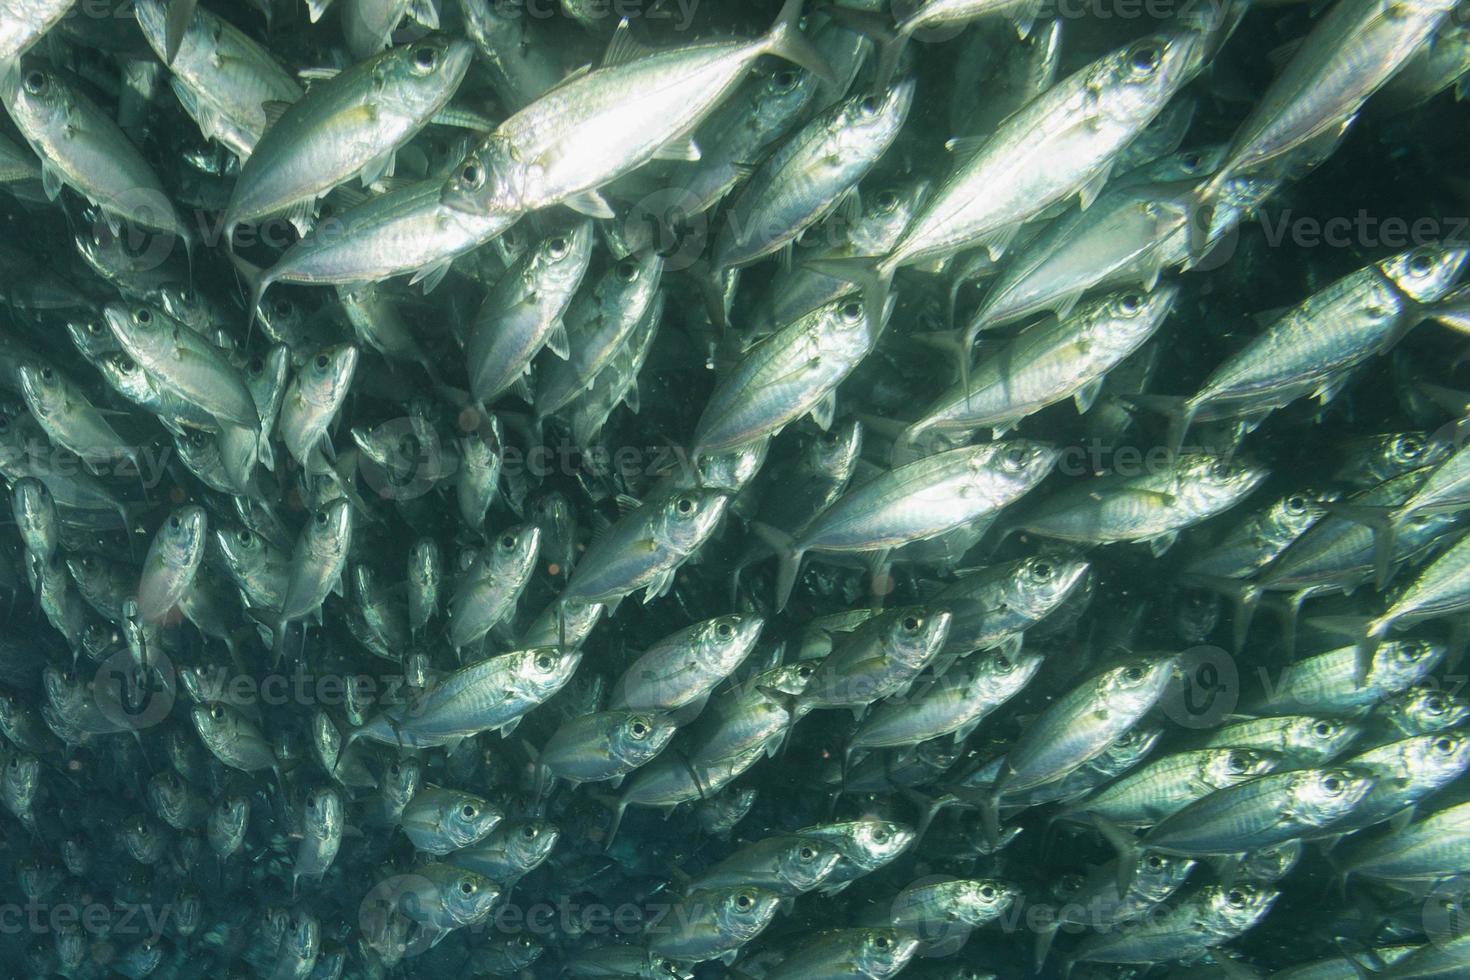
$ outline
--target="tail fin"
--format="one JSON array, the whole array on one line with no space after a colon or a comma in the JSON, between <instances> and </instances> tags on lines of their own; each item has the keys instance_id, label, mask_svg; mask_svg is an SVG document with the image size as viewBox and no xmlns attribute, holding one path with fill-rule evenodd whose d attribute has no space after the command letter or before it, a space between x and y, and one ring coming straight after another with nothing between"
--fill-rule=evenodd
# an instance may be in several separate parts
<instances>
[{"instance_id":1,"label":"tail fin","mask_svg":"<svg viewBox=\"0 0 1470 980\"><path fill-rule=\"evenodd\" d=\"M1386 584L1392 569L1400 518L1398 512L1389 508L1350 504L1332 503L1325 505L1329 512L1369 527L1373 530L1375 549L1375 587L1381 591Z\"/></svg>"},{"instance_id":2,"label":"tail fin","mask_svg":"<svg viewBox=\"0 0 1470 980\"><path fill-rule=\"evenodd\" d=\"M1125 402L1160 414L1167 420L1169 426L1168 443L1170 453L1177 457L1198 408L1188 399L1178 396L1170 396L1139 394L1122 396Z\"/></svg>"},{"instance_id":3,"label":"tail fin","mask_svg":"<svg viewBox=\"0 0 1470 980\"><path fill-rule=\"evenodd\" d=\"M777 581L777 612L784 610L795 584L804 549L798 548L790 535L775 528L757 521L752 521L750 527L777 554L780 564Z\"/></svg>"},{"instance_id":4,"label":"tail fin","mask_svg":"<svg viewBox=\"0 0 1470 980\"><path fill-rule=\"evenodd\" d=\"M165 65L171 67L180 47L182 40L193 20L197 0L171 0L167 15L165 29Z\"/></svg>"},{"instance_id":5,"label":"tail fin","mask_svg":"<svg viewBox=\"0 0 1470 980\"><path fill-rule=\"evenodd\" d=\"M765 45L767 52L790 61L811 72L830 84L837 85L839 80L834 70L824 57L801 32L802 9L804 0L786 0L774 26L766 36Z\"/></svg>"},{"instance_id":6,"label":"tail fin","mask_svg":"<svg viewBox=\"0 0 1470 980\"><path fill-rule=\"evenodd\" d=\"M884 318L888 308L893 272L882 259L865 258L817 260L806 263L806 267L822 274L857 285L862 294L870 331L875 335L882 329Z\"/></svg>"},{"instance_id":7,"label":"tail fin","mask_svg":"<svg viewBox=\"0 0 1470 980\"><path fill-rule=\"evenodd\" d=\"M1117 886L1120 899L1125 897L1129 892L1138 862L1140 851L1138 843L1132 834L1098 814L1094 813L1090 815L1096 829L1118 853L1118 875Z\"/></svg>"},{"instance_id":8,"label":"tail fin","mask_svg":"<svg viewBox=\"0 0 1470 980\"><path fill-rule=\"evenodd\" d=\"M1195 264L1204 258L1208 250L1210 235L1213 224L1217 201L1228 172L1222 167L1210 180L1200 184L1188 198L1188 248L1190 264Z\"/></svg>"},{"instance_id":9,"label":"tail fin","mask_svg":"<svg viewBox=\"0 0 1470 980\"><path fill-rule=\"evenodd\" d=\"M254 325L259 316L259 308L265 291L272 282L269 270L256 266L230 251L230 257L238 274L244 282L248 293L249 319L247 330L246 344L249 344Z\"/></svg>"},{"instance_id":10,"label":"tail fin","mask_svg":"<svg viewBox=\"0 0 1470 980\"><path fill-rule=\"evenodd\" d=\"M1220 576L1187 574L1183 578L1184 584L1195 586L1219 593L1232 603L1233 649L1238 653L1243 649L1255 612L1264 593L1260 586L1250 580L1224 578Z\"/></svg>"}]
</instances>

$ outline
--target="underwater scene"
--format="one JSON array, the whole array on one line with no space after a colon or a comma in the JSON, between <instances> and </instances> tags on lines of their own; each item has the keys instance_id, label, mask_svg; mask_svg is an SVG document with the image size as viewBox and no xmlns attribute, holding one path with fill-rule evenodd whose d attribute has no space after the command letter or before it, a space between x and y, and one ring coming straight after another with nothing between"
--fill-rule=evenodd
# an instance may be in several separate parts
<instances>
[{"instance_id":1,"label":"underwater scene","mask_svg":"<svg viewBox=\"0 0 1470 980\"><path fill-rule=\"evenodd\" d=\"M652 980L1393 980L1470 978L1470 105L1469 0L0 0L0 980L367 980L621 978Z\"/></svg>"}]
</instances>

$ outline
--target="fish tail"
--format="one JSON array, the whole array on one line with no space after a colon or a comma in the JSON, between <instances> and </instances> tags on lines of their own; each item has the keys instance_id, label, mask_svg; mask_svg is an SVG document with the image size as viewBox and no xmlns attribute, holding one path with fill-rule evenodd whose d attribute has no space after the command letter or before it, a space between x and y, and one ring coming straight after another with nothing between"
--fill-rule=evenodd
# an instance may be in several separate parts
<instances>
[{"instance_id":1,"label":"fish tail","mask_svg":"<svg viewBox=\"0 0 1470 980\"><path fill-rule=\"evenodd\" d=\"M777 581L777 612L783 610L792 593L805 549L797 547L792 537L785 532L757 521L752 521L750 527L777 555L780 562Z\"/></svg>"},{"instance_id":2,"label":"fish tail","mask_svg":"<svg viewBox=\"0 0 1470 980\"><path fill-rule=\"evenodd\" d=\"M1386 584L1391 572L1400 522L1398 513L1391 508L1345 503L1328 503L1325 508L1331 513L1370 527L1374 532L1375 555L1375 587L1381 590Z\"/></svg>"},{"instance_id":3,"label":"fish tail","mask_svg":"<svg viewBox=\"0 0 1470 980\"><path fill-rule=\"evenodd\" d=\"M1189 399L1177 396L1142 394L1124 396L1125 402L1162 415L1168 424L1168 432L1167 443L1171 456L1177 456L1187 435L1197 411L1197 406Z\"/></svg>"},{"instance_id":4,"label":"fish tail","mask_svg":"<svg viewBox=\"0 0 1470 980\"><path fill-rule=\"evenodd\" d=\"M766 36L765 47L767 52L792 62L834 85L840 83L837 75L826 59L801 32L802 9L805 0L786 0L774 25Z\"/></svg>"},{"instance_id":5,"label":"fish tail","mask_svg":"<svg viewBox=\"0 0 1470 980\"><path fill-rule=\"evenodd\" d=\"M1132 834L1097 813L1091 813L1090 816L1094 826L1104 838L1118 853L1118 878L1117 885L1120 897L1127 895L1133 879L1140 851L1137 841Z\"/></svg>"},{"instance_id":6,"label":"fish tail","mask_svg":"<svg viewBox=\"0 0 1470 980\"><path fill-rule=\"evenodd\" d=\"M859 258L818 260L805 263L805 267L820 273L855 285L861 291L868 320L868 329L875 335L881 330L891 288L894 269L882 258Z\"/></svg>"},{"instance_id":7,"label":"fish tail","mask_svg":"<svg viewBox=\"0 0 1470 980\"><path fill-rule=\"evenodd\" d=\"M248 296L249 318L247 329L246 345L249 345L254 326L259 316L260 305L265 291L272 282L269 271L253 264L242 258L231 251L230 256L238 274L244 282ZM227 231L226 242L230 241L231 235Z\"/></svg>"},{"instance_id":8,"label":"fish tail","mask_svg":"<svg viewBox=\"0 0 1470 980\"><path fill-rule=\"evenodd\" d=\"M1203 259L1208 250L1210 235L1218 199L1228 173L1223 168L1209 180L1203 182L1187 196L1187 223L1189 259L1191 266Z\"/></svg>"}]
</instances>

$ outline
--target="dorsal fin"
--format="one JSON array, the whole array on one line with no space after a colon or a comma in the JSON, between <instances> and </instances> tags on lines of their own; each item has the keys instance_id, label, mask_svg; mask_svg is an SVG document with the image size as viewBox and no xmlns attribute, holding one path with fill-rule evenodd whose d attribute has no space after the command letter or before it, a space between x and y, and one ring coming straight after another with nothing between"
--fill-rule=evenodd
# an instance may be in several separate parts
<instances>
[{"instance_id":1,"label":"dorsal fin","mask_svg":"<svg viewBox=\"0 0 1470 980\"><path fill-rule=\"evenodd\" d=\"M605 53L601 67L606 68L628 63L645 56L653 50L633 38L630 22L627 18L623 18L616 29Z\"/></svg>"}]
</instances>

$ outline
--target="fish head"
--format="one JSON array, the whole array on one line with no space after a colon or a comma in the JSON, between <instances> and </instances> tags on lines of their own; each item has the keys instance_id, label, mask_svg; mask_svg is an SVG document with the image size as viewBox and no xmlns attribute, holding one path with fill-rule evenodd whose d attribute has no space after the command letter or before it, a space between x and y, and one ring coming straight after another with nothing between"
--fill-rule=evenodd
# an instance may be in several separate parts
<instances>
[{"instance_id":1,"label":"fish head","mask_svg":"<svg viewBox=\"0 0 1470 980\"><path fill-rule=\"evenodd\" d=\"M1430 776L1440 779L1453 778L1470 766L1470 738L1464 732L1447 732L1414 737L1407 742L1405 758L1409 768L1419 778Z\"/></svg>"},{"instance_id":2,"label":"fish head","mask_svg":"<svg viewBox=\"0 0 1470 980\"><path fill-rule=\"evenodd\" d=\"M1013 653L997 650L984 655L975 666L970 686L974 697L992 699L998 696L1007 698L1025 686L1041 667L1045 659L1042 654L1034 650L1023 648Z\"/></svg>"},{"instance_id":3,"label":"fish head","mask_svg":"<svg viewBox=\"0 0 1470 980\"><path fill-rule=\"evenodd\" d=\"M1247 495L1263 482L1269 473L1264 467L1251 461L1214 454L1203 453L1182 456L1177 463L1177 478L1180 493L1193 499L1202 510L1210 511Z\"/></svg>"},{"instance_id":4,"label":"fish head","mask_svg":"<svg viewBox=\"0 0 1470 980\"><path fill-rule=\"evenodd\" d=\"M808 473L826 480L845 481L851 474L860 455L863 441L863 428L858 420L854 419L833 427L808 441L804 447L802 465Z\"/></svg>"},{"instance_id":5,"label":"fish head","mask_svg":"<svg viewBox=\"0 0 1470 980\"><path fill-rule=\"evenodd\" d=\"M234 528L216 529L214 533L215 541L227 565L236 577L244 577L264 564L269 554L267 543L259 534L244 526L239 526Z\"/></svg>"},{"instance_id":6,"label":"fish head","mask_svg":"<svg viewBox=\"0 0 1470 980\"><path fill-rule=\"evenodd\" d=\"M1361 726L1354 723L1335 719L1302 716L1292 719L1284 734L1285 751L1287 755L1315 762L1323 762L1342 754L1361 732Z\"/></svg>"},{"instance_id":7,"label":"fish head","mask_svg":"<svg viewBox=\"0 0 1470 980\"><path fill-rule=\"evenodd\" d=\"M742 886L708 894L707 899L715 903L712 910L717 928L725 935L732 938L749 939L760 933L773 919L782 904L782 896L771 890L755 886Z\"/></svg>"},{"instance_id":8,"label":"fish head","mask_svg":"<svg viewBox=\"0 0 1470 980\"><path fill-rule=\"evenodd\" d=\"M779 876L798 891L806 892L820 885L835 869L842 858L841 851L833 844L820 838L806 837L796 837L783 847L779 859Z\"/></svg>"},{"instance_id":9,"label":"fish head","mask_svg":"<svg viewBox=\"0 0 1470 980\"><path fill-rule=\"evenodd\" d=\"M854 822L842 843L844 852L866 870L871 870L893 861L914 842L916 835L913 829L894 822L875 818L867 818Z\"/></svg>"},{"instance_id":10,"label":"fish head","mask_svg":"<svg viewBox=\"0 0 1470 980\"><path fill-rule=\"evenodd\" d=\"M1108 703L1116 707L1141 713L1156 702L1177 673L1179 657L1134 658L1102 674L1099 679L1101 692Z\"/></svg>"},{"instance_id":11,"label":"fish head","mask_svg":"<svg viewBox=\"0 0 1470 980\"><path fill-rule=\"evenodd\" d=\"M303 397L317 406L333 406L341 403L351 383L359 357L358 347L349 343L322 348L301 368L299 389Z\"/></svg>"},{"instance_id":12,"label":"fish head","mask_svg":"<svg viewBox=\"0 0 1470 980\"><path fill-rule=\"evenodd\" d=\"M87 317L83 319L69 320L66 325L67 332L74 346L89 360L94 360L118 348L117 342L105 320L97 317Z\"/></svg>"},{"instance_id":13,"label":"fish head","mask_svg":"<svg viewBox=\"0 0 1470 980\"><path fill-rule=\"evenodd\" d=\"M538 702L548 697L567 683L581 661L581 652L553 647L542 647L521 653L521 662L516 671L517 686L525 696Z\"/></svg>"},{"instance_id":14,"label":"fish head","mask_svg":"<svg viewBox=\"0 0 1470 980\"><path fill-rule=\"evenodd\" d=\"M388 804L395 809L400 809L407 804L418 791L421 781L421 768L418 762L410 758L396 759L389 763L385 769L380 788L383 797Z\"/></svg>"},{"instance_id":15,"label":"fish head","mask_svg":"<svg viewBox=\"0 0 1470 980\"><path fill-rule=\"evenodd\" d=\"M481 552L478 560L482 568L488 576L507 581L520 581L530 574L538 556L541 538L541 530L536 524L524 524L502 531L489 548Z\"/></svg>"},{"instance_id":16,"label":"fish head","mask_svg":"<svg viewBox=\"0 0 1470 980\"><path fill-rule=\"evenodd\" d=\"M1282 754L1265 750L1241 748L1224 748L1210 751L1205 767L1205 779L1208 785L1220 788L1275 771L1284 761Z\"/></svg>"},{"instance_id":17,"label":"fish head","mask_svg":"<svg viewBox=\"0 0 1470 980\"><path fill-rule=\"evenodd\" d=\"M315 790L308 794L303 804L304 810L303 822L306 836L319 840L329 840L341 837L344 825L343 802L339 793L333 788L327 787Z\"/></svg>"},{"instance_id":18,"label":"fish head","mask_svg":"<svg viewBox=\"0 0 1470 980\"><path fill-rule=\"evenodd\" d=\"M889 928L873 928L864 931L854 958L857 975L868 977L891 977L898 973L913 959L920 945L919 937L905 930Z\"/></svg>"},{"instance_id":19,"label":"fish head","mask_svg":"<svg viewBox=\"0 0 1470 980\"><path fill-rule=\"evenodd\" d=\"M1090 88L1103 94L1110 115L1120 119L1151 119L1196 65L1196 52L1203 40L1194 30L1169 34L1156 34L1140 38L1094 65Z\"/></svg>"},{"instance_id":20,"label":"fish head","mask_svg":"<svg viewBox=\"0 0 1470 980\"><path fill-rule=\"evenodd\" d=\"M665 748L677 730L677 726L650 713L639 712L627 714L618 721L612 734L612 754L625 764L640 766L649 761Z\"/></svg>"},{"instance_id":21,"label":"fish head","mask_svg":"<svg viewBox=\"0 0 1470 980\"><path fill-rule=\"evenodd\" d=\"M1446 657L1447 649L1443 645L1422 640L1410 639L1385 642L1375 651L1369 675L1370 681L1377 686L1391 690L1400 690L1408 687L1434 669Z\"/></svg>"},{"instance_id":22,"label":"fish head","mask_svg":"<svg viewBox=\"0 0 1470 980\"><path fill-rule=\"evenodd\" d=\"M278 959L288 957L298 961L309 961L314 963L320 950L321 932L319 919L304 910L298 909L291 914L283 935Z\"/></svg>"},{"instance_id":23,"label":"fish head","mask_svg":"<svg viewBox=\"0 0 1470 980\"><path fill-rule=\"evenodd\" d=\"M1060 606L1073 592L1088 574L1091 565L1085 560L1058 555L1040 555L1022 560L1015 576L1009 582L1005 602L1010 608L1022 610L1033 621L1042 619Z\"/></svg>"},{"instance_id":24,"label":"fish head","mask_svg":"<svg viewBox=\"0 0 1470 980\"><path fill-rule=\"evenodd\" d=\"M40 57L30 56L8 65L1 81L5 105L16 119L32 129L49 130L65 125L73 112L74 98L66 81L57 69Z\"/></svg>"},{"instance_id":25,"label":"fish head","mask_svg":"<svg viewBox=\"0 0 1470 980\"><path fill-rule=\"evenodd\" d=\"M528 280L556 292L565 292L576 287L584 275L593 240L592 221L583 220L549 235L537 243L527 276Z\"/></svg>"},{"instance_id":26,"label":"fish head","mask_svg":"<svg viewBox=\"0 0 1470 980\"><path fill-rule=\"evenodd\" d=\"M1391 704L1393 712L1399 725L1415 732L1429 732L1440 731L1455 727L1470 718L1470 701L1444 691L1432 688L1415 688Z\"/></svg>"},{"instance_id":27,"label":"fish head","mask_svg":"<svg viewBox=\"0 0 1470 980\"><path fill-rule=\"evenodd\" d=\"M1211 886L1205 890L1201 904L1202 917L1209 923L1208 928L1230 935L1237 935L1252 927L1265 916L1280 893L1271 889L1247 883L1238 883L1229 887Z\"/></svg>"},{"instance_id":28,"label":"fish head","mask_svg":"<svg viewBox=\"0 0 1470 980\"><path fill-rule=\"evenodd\" d=\"M188 505L176 509L166 518L155 537L156 556L166 567L177 568L198 567L208 540L206 514L202 507L195 505Z\"/></svg>"},{"instance_id":29,"label":"fish head","mask_svg":"<svg viewBox=\"0 0 1470 980\"><path fill-rule=\"evenodd\" d=\"M37 362L27 362L20 365L17 371L23 395L27 404L40 420L66 411L69 403L65 386L56 370L50 365Z\"/></svg>"},{"instance_id":30,"label":"fish head","mask_svg":"<svg viewBox=\"0 0 1470 980\"><path fill-rule=\"evenodd\" d=\"M524 210L522 201L532 198L534 174L521 160L519 152L507 138L492 133L478 148L469 153L451 173L441 194L441 203L453 209L475 215L495 213L517 214Z\"/></svg>"},{"instance_id":31,"label":"fish head","mask_svg":"<svg viewBox=\"0 0 1470 980\"><path fill-rule=\"evenodd\" d=\"M880 633L883 653L899 662L912 666L927 664L937 655L946 640L953 617L948 611L927 609L923 607L908 607L892 611L874 622Z\"/></svg>"},{"instance_id":32,"label":"fish head","mask_svg":"<svg viewBox=\"0 0 1470 980\"><path fill-rule=\"evenodd\" d=\"M128 305L110 302L104 309L104 317L116 338L126 352L135 358L142 359L145 367L151 358L160 358L173 347L170 339L177 323L159 308L143 301Z\"/></svg>"},{"instance_id":33,"label":"fish head","mask_svg":"<svg viewBox=\"0 0 1470 980\"><path fill-rule=\"evenodd\" d=\"M559 828L545 820L531 819L523 821L507 829L509 850L515 855L514 862L517 867L526 869L533 868L542 863L555 847L560 835Z\"/></svg>"},{"instance_id":34,"label":"fish head","mask_svg":"<svg viewBox=\"0 0 1470 980\"><path fill-rule=\"evenodd\" d=\"M466 73L474 55L474 44L466 38L440 33L433 33L384 53L375 68L373 83L381 86L384 98L392 98L407 111L420 112L445 103L458 88Z\"/></svg>"},{"instance_id":35,"label":"fish head","mask_svg":"<svg viewBox=\"0 0 1470 980\"><path fill-rule=\"evenodd\" d=\"M1291 783L1291 801L1288 805L1294 818L1308 822L1314 826L1326 826L1349 815L1374 786L1377 780L1368 770L1349 767L1302 770Z\"/></svg>"},{"instance_id":36,"label":"fish head","mask_svg":"<svg viewBox=\"0 0 1470 980\"><path fill-rule=\"evenodd\" d=\"M1153 851L1145 851L1138 856L1134 874L1129 885L1128 895L1152 902L1162 902L1179 888L1196 866L1197 862L1188 858L1163 854Z\"/></svg>"},{"instance_id":37,"label":"fish head","mask_svg":"<svg viewBox=\"0 0 1470 980\"><path fill-rule=\"evenodd\" d=\"M350 543L352 528L352 512L350 503L345 498L336 498L315 511L309 520L306 529L306 546L311 558L322 561L335 560L345 557Z\"/></svg>"},{"instance_id":38,"label":"fish head","mask_svg":"<svg viewBox=\"0 0 1470 980\"><path fill-rule=\"evenodd\" d=\"M1125 289L1105 299L1106 315L1097 321L1104 328L1090 331L1088 336L1106 348L1121 351L1132 350L1154 332L1171 311L1180 291L1176 283L1160 283L1151 292L1140 289Z\"/></svg>"},{"instance_id":39,"label":"fish head","mask_svg":"<svg viewBox=\"0 0 1470 980\"><path fill-rule=\"evenodd\" d=\"M1020 890L1012 884L995 879L963 879L953 883L950 895L950 913L966 923L977 926L992 921L1004 913L1021 895Z\"/></svg>"},{"instance_id":40,"label":"fish head","mask_svg":"<svg viewBox=\"0 0 1470 980\"><path fill-rule=\"evenodd\" d=\"M1108 775L1117 775L1131 768L1152 752L1163 733L1163 728L1136 726L1118 737L1092 765Z\"/></svg>"},{"instance_id":41,"label":"fish head","mask_svg":"<svg viewBox=\"0 0 1470 980\"><path fill-rule=\"evenodd\" d=\"M881 96L871 92L855 96L842 105L839 121L833 130L837 152L854 153L868 152L865 147L890 141L905 122L914 97L916 79L908 76L891 85Z\"/></svg>"},{"instance_id":42,"label":"fish head","mask_svg":"<svg viewBox=\"0 0 1470 980\"><path fill-rule=\"evenodd\" d=\"M970 453L969 469L973 479L972 485L976 493L994 492L995 479L998 475L1004 483L1014 488L1023 489L1036 485L1050 472L1060 455L1060 451L1053 447L1023 440L1008 440L956 451Z\"/></svg>"},{"instance_id":43,"label":"fish head","mask_svg":"<svg viewBox=\"0 0 1470 980\"><path fill-rule=\"evenodd\" d=\"M726 492L705 488L682 490L666 498L660 506L655 533L660 542L680 554L690 554L710 535L724 514L730 498Z\"/></svg>"},{"instance_id":44,"label":"fish head","mask_svg":"<svg viewBox=\"0 0 1470 980\"><path fill-rule=\"evenodd\" d=\"M466 793L459 793L445 803L442 821L446 836L459 847L467 847L485 838L504 817L503 811L482 798Z\"/></svg>"},{"instance_id":45,"label":"fish head","mask_svg":"<svg viewBox=\"0 0 1470 980\"><path fill-rule=\"evenodd\" d=\"M24 477L14 482L11 488L12 512L25 537L55 532L58 516L52 495L43 482L33 477Z\"/></svg>"},{"instance_id":46,"label":"fish head","mask_svg":"<svg viewBox=\"0 0 1470 980\"><path fill-rule=\"evenodd\" d=\"M1398 289L1416 303L1432 303L1445 298L1458 280L1470 253L1470 248L1423 245L1388 258L1379 263L1380 270Z\"/></svg>"},{"instance_id":47,"label":"fish head","mask_svg":"<svg viewBox=\"0 0 1470 980\"><path fill-rule=\"evenodd\" d=\"M715 618L699 624L693 640L697 658L702 662L719 665L724 674L732 671L744 661L759 639L765 622L762 617L752 614L732 614Z\"/></svg>"},{"instance_id":48,"label":"fish head","mask_svg":"<svg viewBox=\"0 0 1470 980\"><path fill-rule=\"evenodd\" d=\"M26 752L16 752L10 757L5 766L3 780L5 794L12 800L28 800L35 796L40 777L40 762L38 758Z\"/></svg>"},{"instance_id":49,"label":"fish head","mask_svg":"<svg viewBox=\"0 0 1470 980\"><path fill-rule=\"evenodd\" d=\"M1255 851L1248 855L1242 867L1243 877L1260 882L1276 881L1286 876L1300 859L1304 850L1304 843L1298 839L1269 848Z\"/></svg>"},{"instance_id":50,"label":"fish head","mask_svg":"<svg viewBox=\"0 0 1470 980\"><path fill-rule=\"evenodd\" d=\"M480 921L487 916L501 893L499 888L488 878L475 872L453 869L453 873L440 877L438 883L438 896L449 919L461 925L469 925Z\"/></svg>"}]
</instances>

